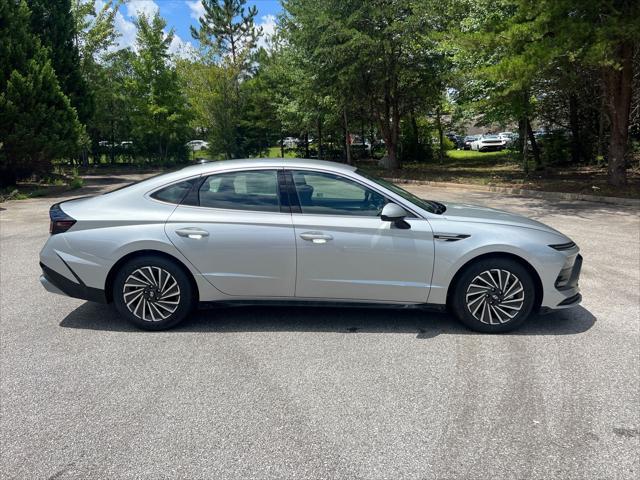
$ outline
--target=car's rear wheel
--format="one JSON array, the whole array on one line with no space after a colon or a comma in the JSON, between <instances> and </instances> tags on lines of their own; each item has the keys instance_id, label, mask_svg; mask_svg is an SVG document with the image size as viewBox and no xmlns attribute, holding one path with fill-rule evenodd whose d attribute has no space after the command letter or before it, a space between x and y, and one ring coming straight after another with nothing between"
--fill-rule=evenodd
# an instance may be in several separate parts
<instances>
[{"instance_id":1,"label":"car's rear wheel","mask_svg":"<svg viewBox=\"0 0 640 480\"><path fill-rule=\"evenodd\" d=\"M190 280L183 268L171 260L158 256L149 255L135 258L123 265L116 275L113 285L113 296L115 307L122 316L140 328L148 330L161 330L173 327L186 318L192 311L196 302Z\"/></svg>"},{"instance_id":2,"label":"car's rear wheel","mask_svg":"<svg viewBox=\"0 0 640 480\"><path fill-rule=\"evenodd\" d=\"M525 267L516 261L505 258L487 258L472 264L464 270L456 282L451 300L452 309L461 322L473 330L488 333L496 333L510 331L520 326L529 316L533 308L535 299L535 287L532 277Z\"/></svg>"}]
</instances>

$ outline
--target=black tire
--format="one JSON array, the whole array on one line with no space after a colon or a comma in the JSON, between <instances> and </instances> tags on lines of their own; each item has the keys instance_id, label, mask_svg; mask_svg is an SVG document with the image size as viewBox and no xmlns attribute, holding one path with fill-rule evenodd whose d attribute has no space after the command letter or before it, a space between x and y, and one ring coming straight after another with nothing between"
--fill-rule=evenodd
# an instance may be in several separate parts
<instances>
[{"instance_id":1,"label":"black tire","mask_svg":"<svg viewBox=\"0 0 640 480\"><path fill-rule=\"evenodd\" d=\"M138 327L145 330L164 330L175 326L187 317L193 310L197 302L189 275L179 264L164 257L153 255L146 255L135 258L123 265L117 273L113 283L112 293L115 306L119 314ZM138 287L144 282L136 283L135 278L143 279L147 278L152 281L145 281L152 287L144 287L142 294L147 302L142 305L137 304ZM167 297L163 297L160 289L163 283L166 285L164 292ZM125 295L130 303L131 308L126 304ZM169 285L173 285L174 280L177 286L169 289ZM128 278L130 283L124 286ZM145 308L150 308L148 313ZM166 318L161 317L166 314Z\"/></svg>"},{"instance_id":2,"label":"black tire","mask_svg":"<svg viewBox=\"0 0 640 480\"><path fill-rule=\"evenodd\" d=\"M531 275L523 265L516 261L505 258L485 258L468 266L457 279L450 300L450 305L453 312L461 322L471 330L486 333L498 333L511 331L519 327L529 316L535 304L535 287ZM504 291L499 288L489 289L489 282L492 278L496 284L504 285L506 290L512 287L511 291ZM482 285L486 290L479 288L472 285ZM522 286L522 293L512 293L519 290ZM515 281L512 276L516 277L520 284ZM489 271L492 277L486 276Z\"/></svg>"}]
</instances>

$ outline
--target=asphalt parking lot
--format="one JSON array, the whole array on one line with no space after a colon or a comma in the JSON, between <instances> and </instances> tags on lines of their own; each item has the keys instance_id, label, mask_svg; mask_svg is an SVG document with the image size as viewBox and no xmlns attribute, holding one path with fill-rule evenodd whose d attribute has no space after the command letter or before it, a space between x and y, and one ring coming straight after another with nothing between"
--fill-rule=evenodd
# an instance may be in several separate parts
<instances>
[{"instance_id":1,"label":"asphalt parking lot","mask_svg":"<svg viewBox=\"0 0 640 480\"><path fill-rule=\"evenodd\" d=\"M45 198L0 204L0 479L215 478L510 479L636 479L640 471L640 217L634 207L540 199L485 192L409 186L425 198L489 205L533 217L563 231L581 246L584 262L581 285L584 300L581 307L535 318L514 334L490 336L468 332L449 315L410 310L257 307L202 310L175 330L157 333L139 332L118 318L110 307L49 294L39 284L38 252L48 237L48 206L59 199ZM90 181L87 194L117 185L127 179L113 177Z\"/></svg>"}]
</instances>

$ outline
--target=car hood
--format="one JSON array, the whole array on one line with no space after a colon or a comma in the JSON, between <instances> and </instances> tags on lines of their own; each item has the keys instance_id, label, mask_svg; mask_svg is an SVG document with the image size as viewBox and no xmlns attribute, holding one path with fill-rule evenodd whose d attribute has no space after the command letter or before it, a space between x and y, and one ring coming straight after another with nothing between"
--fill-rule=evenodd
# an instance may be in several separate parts
<instances>
[{"instance_id":1,"label":"car hood","mask_svg":"<svg viewBox=\"0 0 640 480\"><path fill-rule=\"evenodd\" d=\"M466 204L450 203L445 203L446 209L442 216L448 220L453 221L507 225L534 229L565 236L560 232L538 221L519 215L492 208Z\"/></svg>"}]
</instances>

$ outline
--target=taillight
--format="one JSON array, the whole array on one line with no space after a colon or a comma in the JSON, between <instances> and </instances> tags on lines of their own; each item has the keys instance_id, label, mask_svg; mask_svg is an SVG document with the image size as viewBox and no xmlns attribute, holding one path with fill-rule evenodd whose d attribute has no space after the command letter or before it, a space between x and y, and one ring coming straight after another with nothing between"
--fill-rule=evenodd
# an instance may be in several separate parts
<instances>
[{"instance_id":1,"label":"taillight","mask_svg":"<svg viewBox=\"0 0 640 480\"><path fill-rule=\"evenodd\" d=\"M49 231L51 235L65 232L71 228L77 221L71 217L64 212L60 206L60 204L55 204L51 206L49 213L50 215L50 226Z\"/></svg>"}]
</instances>

